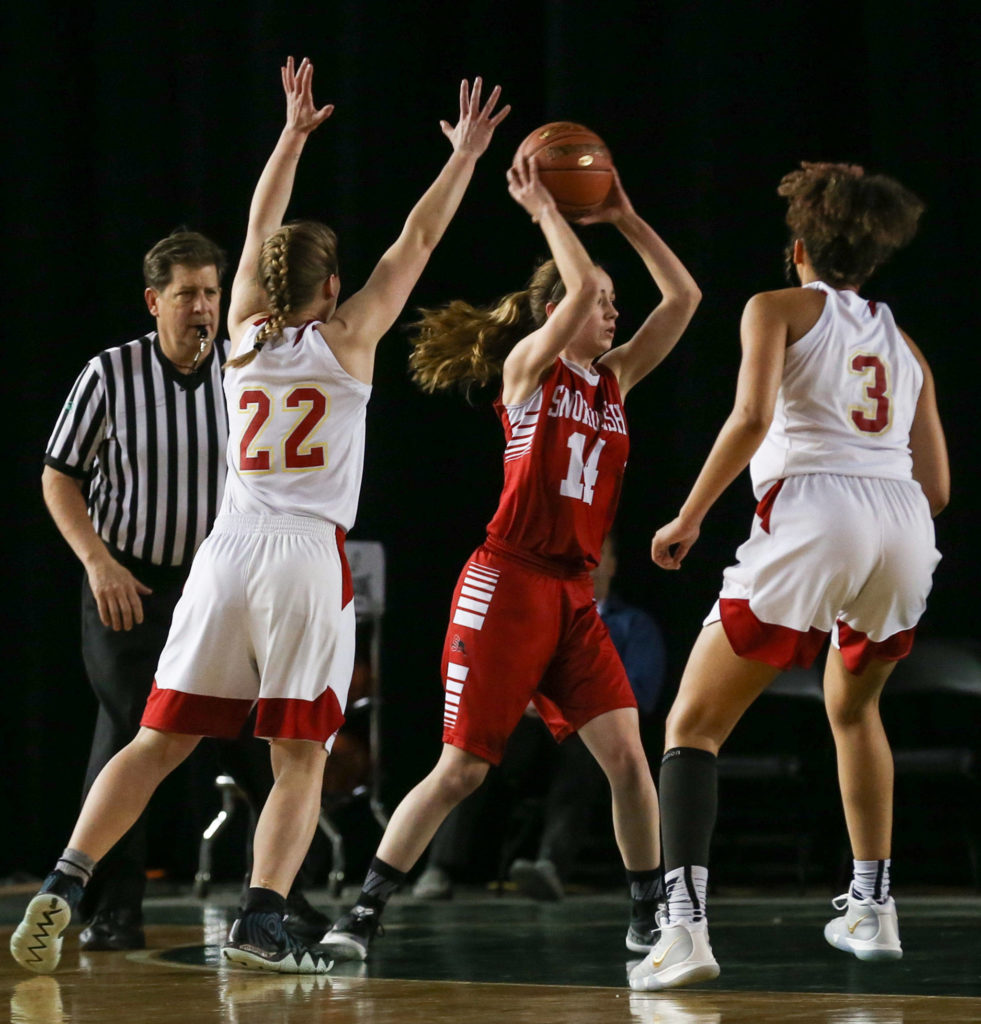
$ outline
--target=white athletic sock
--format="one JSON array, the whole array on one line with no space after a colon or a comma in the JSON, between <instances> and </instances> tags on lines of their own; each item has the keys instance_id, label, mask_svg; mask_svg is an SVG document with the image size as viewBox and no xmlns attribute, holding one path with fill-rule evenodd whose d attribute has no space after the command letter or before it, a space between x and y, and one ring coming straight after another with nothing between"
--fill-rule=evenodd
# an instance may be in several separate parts
<instances>
[{"instance_id":1,"label":"white athletic sock","mask_svg":"<svg viewBox=\"0 0 981 1024\"><path fill-rule=\"evenodd\" d=\"M66 847L54 868L65 874L79 879L83 885L87 884L91 878L97 862L83 852Z\"/></svg>"},{"instance_id":2,"label":"white athletic sock","mask_svg":"<svg viewBox=\"0 0 981 1024\"><path fill-rule=\"evenodd\" d=\"M706 899L708 868L700 866L683 866L665 873L665 892L668 909L669 923L696 923L706 918Z\"/></svg>"},{"instance_id":3,"label":"white athletic sock","mask_svg":"<svg viewBox=\"0 0 981 1024\"><path fill-rule=\"evenodd\" d=\"M878 902L885 902L890 893L890 875L891 857L883 860L853 860L853 879L851 889L852 896L857 899L864 899L871 898Z\"/></svg>"}]
</instances>

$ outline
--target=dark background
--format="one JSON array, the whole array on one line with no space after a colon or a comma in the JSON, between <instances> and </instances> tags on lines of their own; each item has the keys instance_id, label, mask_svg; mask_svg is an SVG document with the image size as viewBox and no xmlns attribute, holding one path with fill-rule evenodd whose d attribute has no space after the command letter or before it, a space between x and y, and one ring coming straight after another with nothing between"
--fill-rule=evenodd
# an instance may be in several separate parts
<instances>
[{"instance_id":1,"label":"dark background","mask_svg":"<svg viewBox=\"0 0 981 1024\"><path fill-rule=\"evenodd\" d=\"M782 286L783 204L774 194L778 179L801 159L846 160L894 175L924 198L928 207L918 239L875 278L866 292L888 302L932 363L951 453L954 499L937 524L943 559L921 633L926 636L976 637L978 554L977 430L978 17L969 4L898 4L893 0L815 3L466 2L449 5L369 0L315 4L246 0L236 4L9 4L0 27L6 44L5 141L4 402L12 448L5 488L4 816L13 834L0 848L0 874L43 871L62 846L75 812L95 709L77 651L79 566L45 513L39 485L42 451L68 389L88 356L152 327L142 299L141 256L156 240L181 223L211 234L237 260L252 188L284 120L278 67L288 53L315 60L315 100L336 103L336 113L306 146L289 215L326 219L341 235L341 282L348 293L360 285L450 151L437 122L455 118L459 78L481 74L513 104L408 308L462 297L481 303L520 286L545 250L540 233L507 196L504 173L520 140L539 123L563 118L587 122L607 140L633 203L686 262L704 292L704 301L676 351L628 400L633 451L620 513L620 591L658 617L668 638L671 689L732 553L747 532L754 503L745 477L717 504L682 572L668 575L652 567L647 551L652 530L673 516L730 406L739 354L738 323L743 303L756 291ZM353 537L384 542L389 570L382 671L384 714L383 789L391 807L437 755L440 735L439 653L454 579L495 507L500 481L501 434L488 405L420 395L407 381L405 332L396 328L379 348L360 513ZM584 242L614 277L625 338L658 299L638 259L612 228L585 228ZM175 852L160 850L158 861L179 875L193 846L175 839L217 804L186 781L171 785L159 803Z\"/></svg>"}]
</instances>

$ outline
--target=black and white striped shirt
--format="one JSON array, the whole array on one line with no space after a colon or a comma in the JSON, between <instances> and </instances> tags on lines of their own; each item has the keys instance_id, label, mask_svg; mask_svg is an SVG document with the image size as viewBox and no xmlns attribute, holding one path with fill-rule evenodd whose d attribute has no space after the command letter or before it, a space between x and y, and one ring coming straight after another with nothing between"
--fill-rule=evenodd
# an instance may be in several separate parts
<instances>
[{"instance_id":1,"label":"black and white striped shirt","mask_svg":"<svg viewBox=\"0 0 981 1024\"><path fill-rule=\"evenodd\" d=\"M221 366L227 357L230 342L217 339L198 371L189 377L179 373L162 353L155 331L144 337L101 352L87 363L74 385L47 446L44 463L70 476L88 481L88 510L96 531L107 544L129 556L160 566L187 565L213 524L225 481L228 426L221 380Z\"/></svg>"}]
</instances>

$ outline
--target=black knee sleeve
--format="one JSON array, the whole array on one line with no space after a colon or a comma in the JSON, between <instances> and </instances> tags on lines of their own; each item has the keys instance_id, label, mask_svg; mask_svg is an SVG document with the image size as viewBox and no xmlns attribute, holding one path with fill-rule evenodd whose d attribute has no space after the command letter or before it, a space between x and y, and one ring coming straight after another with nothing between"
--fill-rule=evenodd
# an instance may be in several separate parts
<instances>
[{"instance_id":1,"label":"black knee sleeve","mask_svg":"<svg viewBox=\"0 0 981 1024\"><path fill-rule=\"evenodd\" d=\"M659 793L662 821L663 861L665 872L687 865L708 866L710 844L717 814L717 757L710 752L692 747L676 747L667 751L662 760L659 785Z\"/></svg>"}]
</instances>

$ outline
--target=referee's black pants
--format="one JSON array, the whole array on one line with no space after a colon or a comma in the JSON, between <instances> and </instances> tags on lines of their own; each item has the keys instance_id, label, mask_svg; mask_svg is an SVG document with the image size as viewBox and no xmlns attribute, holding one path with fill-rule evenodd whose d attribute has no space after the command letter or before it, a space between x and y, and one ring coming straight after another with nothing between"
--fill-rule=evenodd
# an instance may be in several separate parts
<instances>
[{"instance_id":1,"label":"referee's black pants","mask_svg":"<svg viewBox=\"0 0 981 1024\"><path fill-rule=\"evenodd\" d=\"M169 631L173 611L186 579L188 568L161 567L135 561L115 551L113 555L154 592L142 597L144 621L128 631L115 631L101 623L95 599L86 577L82 584L81 619L82 652L85 669L99 705L89 761L83 789L83 801L101 770L137 733L159 658ZM97 911L127 908L139 916L146 884L147 833L145 813L100 862L86 891L81 908L82 919L90 919Z\"/></svg>"}]
</instances>

